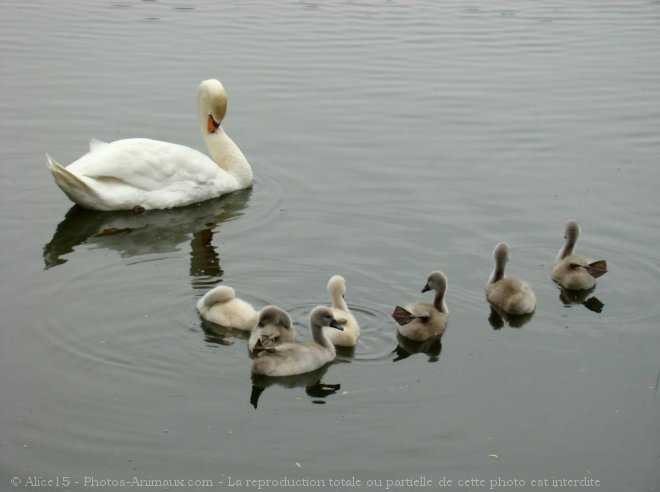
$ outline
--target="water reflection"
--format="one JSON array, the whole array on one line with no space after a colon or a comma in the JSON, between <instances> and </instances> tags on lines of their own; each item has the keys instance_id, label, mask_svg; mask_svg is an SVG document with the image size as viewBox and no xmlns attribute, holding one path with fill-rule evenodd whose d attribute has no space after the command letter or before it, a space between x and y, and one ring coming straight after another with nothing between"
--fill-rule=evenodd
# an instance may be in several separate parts
<instances>
[{"instance_id":1,"label":"water reflection","mask_svg":"<svg viewBox=\"0 0 660 492\"><path fill-rule=\"evenodd\" d=\"M593 288L589 290L574 291L574 290L560 289L559 298L563 304L567 306L571 304L580 304L584 306L589 310L593 312L599 313L603 312L604 304L595 296L588 297L594 290Z\"/></svg>"},{"instance_id":2,"label":"water reflection","mask_svg":"<svg viewBox=\"0 0 660 492\"><path fill-rule=\"evenodd\" d=\"M190 275L194 278L210 277L215 280L223 274L218 253L212 244L214 228L219 224L242 216L251 194L251 189L234 192L217 199L189 206L166 210L152 210L137 214L128 211L118 212L103 212L87 210L74 205L58 225L52 239L42 248L45 270L65 263L70 260L64 256L74 252L77 246L84 244L91 245L96 248L114 250L124 257L169 253L179 251L182 243L189 242L190 254ZM195 287L205 288L206 284Z\"/></svg>"},{"instance_id":3,"label":"water reflection","mask_svg":"<svg viewBox=\"0 0 660 492\"><path fill-rule=\"evenodd\" d=\"M355 356L355 347L349 347L335 346L337 359L347 362Z\"/></svg>"},{"instance_id":4,"label":"water reflection","mask_svg":"<svg viewBox=\"0 0 660 492\"><path fill-rule=\"evenodd\" d=\"M204 319L200 315L201 322L201 326L204 332L206 343L215 344L226 346L233 345L233 339L237 338L245 340L249 340L250 333L245 331L221 326Z\"/></svg>"},{"instance_id":5,"label":"water reflection","mask_svg":"<svg viewBox=\"0 0 660 492\"><path fill-rule=\"evenodd\" d=\"M526 314L521 314L515 315L506 313L495 306L490 305L491 309L488 319L491 326L494 330L499 330L507 324L513 328L519 328L530 321L534 314L534 312Z\"/></svg>"},{"instance_id":6,"label":"water reflection","mask_svg":"<svg viewBox=\"0 0 660 492\"><path fill-rule=\"evenodd\" d=\"M339 384L328 384L321 381L331 363L326 365L314 371L294 376L274 377L252 374L252 387L251 391L250 402L256 410L259 400L262 394L268 387L275 386L281 386L287 388L291 388L304 387L307 394L313 398L312 403L319 404L325 404L324 398L336 394L342 386Z\"/></svg>"},{"instance_id":7,"label":"water reflection","mask_svg":"<svg viewBox=\"0 0 660 492\"><path fill-rule=\"evenodd\" d=\"M405 359L414 354L422 353L429 356L428 362L437 362L439 358L442 349L441 336L433 337L425 341L421 342L411 340L397 333L398 346L391 353L396 353L396 357L392 360L395 362Z\"/></svg>"}]
</instances>

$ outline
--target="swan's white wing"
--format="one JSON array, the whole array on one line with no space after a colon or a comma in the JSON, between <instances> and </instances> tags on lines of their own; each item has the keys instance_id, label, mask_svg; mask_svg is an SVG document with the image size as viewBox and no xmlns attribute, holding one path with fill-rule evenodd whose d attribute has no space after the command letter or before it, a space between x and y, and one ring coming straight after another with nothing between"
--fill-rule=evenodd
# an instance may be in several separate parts
<instances>
[{"instance_id":1,"label":"swan's white wing","mask_svg":"<svg viewBox=\"0 0 660 492\"><path fill-rule=\"evenodd\" d=\"M206 186L212 181L218 178L218 173L223 174L230 178L217 164L204 154L194 149L177 144L147 139L125 139L106 144L91 144L93 150L67 167L69 171L77 175L108 183L122 184L145 191L153 191L184 183L193 185Z\"/></svg>"}]
</instances>

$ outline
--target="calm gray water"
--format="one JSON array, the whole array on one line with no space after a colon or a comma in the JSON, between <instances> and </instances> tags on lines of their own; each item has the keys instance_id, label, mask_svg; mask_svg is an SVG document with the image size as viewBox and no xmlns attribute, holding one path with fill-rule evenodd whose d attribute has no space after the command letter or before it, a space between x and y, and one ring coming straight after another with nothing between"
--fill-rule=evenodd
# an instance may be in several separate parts
<instances>
[{"instance_id":1,"label":"calm gray water","mask_svg":"<svg viewBox=\"0 0 660 492\"><path fill-rule=\"evenodd\" d=\"M289 480L260 490L414 490L405 479L429 479L433 490L555 490L564 478L596 484L583 490L656 492L660 484L660 337L658 295L660 288L660 3L645 1L607 2L382 2L115 0L97 2L4 0L0 6L1 264L0 424L1 490L23 489L42 480L59 480L40 490L124 490L120 481L153 480L151 490L258 490L250 479ZM84 212L74 208L55 185L44 164L46 151L65 165L85 153L90 137L106 140L142 136L203 148L196 121L195 92L198 82L211 76L222 80L231 97L225 128L250 160L256 177L253 189L183 209L138 215ZM262 389L255 409L246 339L201 322L193 306L208 288L222 282L258 306L273 302L291 311L302 338L311 306L328 302L324 284L333 273L347 278L347 299L363 328L357 349L310 377L253 382ZM390 314L395 305L419 298L428 272L439 268L449 277L450 325L439 347L399 347ZM509 241L513 256L507 272L528 279L537 293L538 309L523 326L494 328L483 292L495 243ZM549 268L562 242L563 223L573 217L583 225L578 251L608 261L609 271L583 299L567 299L550 280ZM354 486L329 481L355 479Z\"/></svg>"}]
</instances>

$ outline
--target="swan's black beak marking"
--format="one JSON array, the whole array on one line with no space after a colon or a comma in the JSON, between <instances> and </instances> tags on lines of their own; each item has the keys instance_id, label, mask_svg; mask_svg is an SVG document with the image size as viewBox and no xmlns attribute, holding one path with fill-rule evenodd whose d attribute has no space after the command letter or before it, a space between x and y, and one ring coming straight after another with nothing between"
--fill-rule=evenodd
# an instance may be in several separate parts
<instances>
[{"instance_id":1,"label":"swan's black beak marking","mask_svg":"<svg viewBox=\"0 0 660 492\"><path fill-rule=\"evenodd\" d=\"M421 292L424 293L430 290L431 290L428 284L428 282L424 287Z\"/></svg>"},{"instance_id":2,"label":"swan's black beak marking","mask_svg":"<svg viewBox=\"0 0 660 492\"><path fill-rule=\"evenodd\" d=\"M343 332L343 328L339 322L334 319L330 322L329 326L339 330Z\"/></svg>"}]
</instances>

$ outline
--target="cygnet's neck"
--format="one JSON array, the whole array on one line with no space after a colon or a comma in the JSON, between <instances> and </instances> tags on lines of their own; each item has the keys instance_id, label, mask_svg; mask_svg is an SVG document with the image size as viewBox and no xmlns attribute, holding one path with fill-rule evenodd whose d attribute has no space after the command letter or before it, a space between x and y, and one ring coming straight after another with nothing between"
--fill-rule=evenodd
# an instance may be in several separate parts
<instances>
[{"instance_id":1,"label":"cygnet's neck","mask_svg":"<svg viewBox=\"0 0 660 492\"><path fill-rule=\"evenodd\" d=\"M334 308L342 309L343 310L348 311L348 307L345 301L343 293L341 287L338 285L333 287L330 291L331 300Z\"/></svg>"},{"instance_id":2,"label":"cygnet's neck","mask_svg":"<svg viewBox=\"0 0 660 492\"><path fill-rule=\"evenodd\" d=\"M559 251L557 256L556 261L560 260L572 254L577 240L577 234L570 232L566 232L566 240L564 244Z\"/></svg>"},{"instance_id":3,"label":"cygnet's neck","mask_svg":"<svg viewBox=\"0 0 660 492\"><path fill-rule=\"evenodd\" d=\"M441 312L446 313L448 313L448 310L446 304L444 300L445 290L438 290L435 295L433 303L436 309Z\"/></svg>"},{"instance_id":4,"label":"cygnet's neck","mask_svg":"<svg viewBox=\"0 0 660 492\"><path fill-rule=\"evenodd\" d=\"M495 258L495 264L492 272L489 279L488 284L494 283L500 280L504 277L505 263L506 263L505 259L497 256Z\"/></svg>"},{"instance_id":5,"label":"cygnet's neck","mask_svg":"<svg viewBox=\"0 0 660 492\"><path fill-rule=\"evenodd\" d=\"M322 325L317 323L312 322L311 327L311 331L314 342L334 352L334 346L325 334Z\"/></svg>"}]
</instances>

